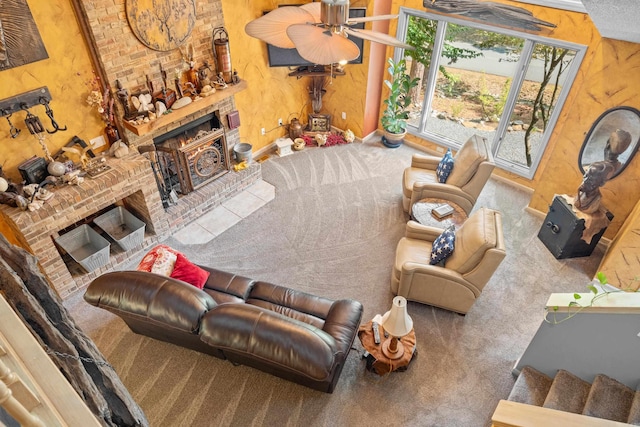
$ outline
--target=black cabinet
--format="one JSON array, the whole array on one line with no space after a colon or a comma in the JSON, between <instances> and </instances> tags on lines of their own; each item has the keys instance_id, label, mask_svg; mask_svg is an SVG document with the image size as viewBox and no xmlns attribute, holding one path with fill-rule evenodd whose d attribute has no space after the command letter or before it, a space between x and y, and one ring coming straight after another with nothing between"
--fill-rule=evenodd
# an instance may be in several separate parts
<instances>
[{"instance_id":1,"label":"black cabinet","mask_svg":"<svg viewBox=\"0 0 640 427\"><path fill-rule=\"evenodd\" d=\"M585 229L585 220L577 217L572 207L568 204L564 198L555 196L539 232L538 237L555 257L559 259L577 257L590 256L606 229L606 226L596 233L588 244L581 238ZM613 216L610 212L606 212L607 219L612 220Z\"/></svg>"}]
</instances>

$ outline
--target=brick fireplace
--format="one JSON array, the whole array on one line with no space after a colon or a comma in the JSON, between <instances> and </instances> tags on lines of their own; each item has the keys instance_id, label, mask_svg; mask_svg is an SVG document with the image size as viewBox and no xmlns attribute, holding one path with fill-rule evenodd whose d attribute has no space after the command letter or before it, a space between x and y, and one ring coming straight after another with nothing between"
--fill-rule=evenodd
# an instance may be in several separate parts
<instances>
[{"instance_id":1,"label":"brick fireplace","mask_svg":"<svg viewBox=\"0 0 640 427\"><path fill-rule=\"evenodd\" d=\"M138 153L124 159L108 159L111 170L95 178L87 178L80 186L68 185L52 189L56 195L35 212L25 211L5 205L0 205L0 217L10 227L22 246L29 249L38 259L44 273L49 279L60 296L64 298L85 287L91 280L105 272L115 269L143 250L164 240L171 234L251 185L261 177L259 165L253 164L248 168L239 172L231 172L180 198L179 203L166 209L163 207L149 161ZM87 274L71 258L56 248L54 239L66 231L83 224L90 224L93 218L117 205L124 207L146 223L143 243L126 252L111 244L109 263Z\"/></svg>"},{"instance_id":2,"label":"brick fireplace","mask_svg":"<svg viewBox=\"0 0 640 427\"><path fill-rule=\"evenodd\" d=\"M68 185L51 189L56 196L35 212L25 211L0 204L0 216L11 229L20 243L37 257L43 270L60 296L64 298L81 289L102 273L115 269L146 248L164 240L171 234L241 191L261 178L260 164L254 164L239 172L231 171L230 148L239 141L239 128L229 129L227 116L235 109L234 95L244 89L248 83L242 81L208 97L199 99L182 108L148 123L136 125L122 121L120 126L131 153L122 159L108 158L109 171L94 178L87 178L81 186ZM183 68L184 61L179 50L160 52L149 49L137 40L130 30L125 12L124 0L74 1L99 72L113 89L117 80L132 94L146 87L147 76L158 85L161 81L160 69L171 70ZM79 225L90 224L94 217L116 206L123 206L146 223L143 243L136 248L124 251L112 244L108 264L88 273L79 268L70 257L55 245L55 238ZM181 175L182 186L178 203L164 207L149 157L139 154L137 147L156 142L164 136L179 133L181 128L213 120L216 126L210 134L213 142L195 138L193 146L174 147L181 156L175 165L196 176ZM196 22L190 38L197 64L206 60L213 64L211 45L213 29L224 25L221 2L198 0L196 4Z\"/></svg>"},{"instance_id":3,"label":"brick fireplace","mask_svg":"<svg viewBox=\"0 0 640 427\"><path fill-rule=\"evenodd\" d=\"M191 33L185 44L181 48L167 51L158 51L150 49L140 42L133 33L129 25L126 13L125 0L76 0L75 3L92 51L99 73L112 89L116 88L116 80L131 94L147 89L147 78L157 88L162 87L163 81L161 70L165 70L167 77L167 87L172 89L176 71L185 71L187 67L183 54L191 47L196 68L201 66L206 61L214 67L215 61L212 45L214 28L225 26L221 0L196 0L196 19ZM227 115L235 110L234 94L246 87L246 81L238 85L231 85L211 96L200 100L146 125L135 126L123 121L120 126L125 138L131 146L150 144L158 136L215 111L225 129L225 137L229 148L239 142L239 128L229 129ZM121 106L116 102L121 117L124 112Z\"/></svg>"}]
</instances>

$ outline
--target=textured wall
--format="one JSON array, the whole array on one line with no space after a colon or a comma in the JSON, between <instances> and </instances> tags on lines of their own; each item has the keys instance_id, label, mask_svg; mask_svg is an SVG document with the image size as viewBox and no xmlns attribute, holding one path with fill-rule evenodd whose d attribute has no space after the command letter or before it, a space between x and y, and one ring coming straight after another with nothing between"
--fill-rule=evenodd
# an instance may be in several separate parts
<instances>
[{"instance_id":1,"label":"textured wall","mask_svg":"<svg viewBox=\"0 0 640 427\"><path fill-rule=\"evenodd\" d=\"M554 145L551 149L543 170L536 176L538 184L530 204L532 208L545 212L555 194L575 194L582 179L577 163L579 152L584 139L592 124L605 110L618 106L628 106L640 108L640 84L637 78L640 68L640 52L637 44L606 39L598 39L590 46L590 52L593 59L583 75L580 89L561 120L565 124L554 133ZM602 202L615 216L603 237L613 238L640 198L640 157L636 156L621 175L605 184L601 189L603 196Z\"/></svg>"},{"instance_id":2,"label":"textured wall","mask_svg":"<svg viewBox=\"0 0 640 427\"><path fill-rule=\"evenodd\" d=\"M87 141L103 133L104 125L98 114L85 103L89 90L85 83L92 78L92 67L86 45L83 41L70 0L47 2L30 0L28 3L50 58L0 72L0 100L44 86L48 87L53 98L51 104L55 119L60 126L67 126L69 130L47 136L47 146L53 154L75 135ZM21 162L34 155L45 156L38 142L27 130L24 122L25 112L14 113L11 119L14 125L22 130L18 138L14 139L9 137L9 126L4 117L0 122L0 162L8 176L17 181L21 180L17 167ZM37 115L48 129L52 128L43 106L37 106L31 110L33 114Z\"/></svg>"},{"instance_id":3,"label":"textured wall","mask_svg":"<svg viewBox=\"0 0 640 427\"><path fill-rule=\"evenodd\" d=\"M627 290L636 291L640 289L640 258L636 255L640 246L640 204L636 202L636 205L624 223L601 261L598 271L602 272L607 278L609 283L622 289Z\"/></svg>"}]
</instances>

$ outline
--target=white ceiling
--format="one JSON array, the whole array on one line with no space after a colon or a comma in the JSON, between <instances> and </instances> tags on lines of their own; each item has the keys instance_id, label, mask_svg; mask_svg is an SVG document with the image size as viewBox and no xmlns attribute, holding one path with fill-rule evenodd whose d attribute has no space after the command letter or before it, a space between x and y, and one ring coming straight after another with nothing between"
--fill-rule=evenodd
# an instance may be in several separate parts
<instances>
[{"instance_id":1,"label":"white ceiling","mask_svg":"<svg viewBox=\"0 0 640 427\"><path fill-rule=\"evenodd\" d=\"M640 16L640 0L581 0L584 6L602 37L638 43L640 43L640 28L639 24Z\"/></svg>"},{"instance_id":2,"label":"white ceiling","mask_svg":"<svg viewBox=\"0 0 640 427\"><path fill-rule=\"evenodd\" d=\"M602 37L632 42L640 44L640 0L517 0L523 3L527 3L567 10L588 13Z\"/></svg>"}]
</instances>

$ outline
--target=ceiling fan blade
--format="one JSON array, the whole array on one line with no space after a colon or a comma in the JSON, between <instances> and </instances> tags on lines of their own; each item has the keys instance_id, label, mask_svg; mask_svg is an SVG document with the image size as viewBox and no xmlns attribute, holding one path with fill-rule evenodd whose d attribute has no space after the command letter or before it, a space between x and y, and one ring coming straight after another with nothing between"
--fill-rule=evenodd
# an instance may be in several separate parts
<instances>
[{"instance_id":1,"label":"ceiling fan blade","mask_svg":"<svg viewBox=\"0 0 640 427\"><path fill-rule=\"evenodd\" d=\"M314 18L316 24L321 22L321 3L319 2L314 2L312 3L308 3L300 6L298 7L310 13Z\"/></svg>"},{"instance_id":2,"label":"ceiling fan blade","mask_svg":"<svg viewBox=\"0 0 640 427\"><path fill-rule=\"evenodd\" d=\"M245 31L249 36L257 38L265 42L280 48L294 48L294 45L287 35L286 30L290 25L299 24L303 24L307 22L314 22L314 16L305 10L299 7L287 6L289 7L279 7L264 15L248 23L245 27Z\"/></svg>"},{"instance_id":3,"label":"ceiling fan blade","mask_svg":"<svg viewBox=\"0 0 640 427\"><path fill-rule=\"evenodd\" d=\"M366 22L385 20L389 20L398 18L399 15L395 14L395 15L391 14L389 15L379 15L364 17L349 18L347 24L348 25Z\"/></svg>"},{"instance_id":4,"label":"ceiling fan blade","mask_svg":"<svg viewBox=\"0 0 640 427\"><path fill-rule=\"evenodd\" d=\"M363 39L396 47L403 48L407 50L414 50L414 47L399 40L389 35L382 33L374 31L362 29L355 29L346 27L342 30L351 36Z\"/></svg>"},{"instance_id":5,"label":"ceiling fan blade","mask_svg":"<svg viewBox=\"0 0 640 427\"><path fill-rule=\"evenodd\" d=\"M287 34L294 44L301 57L310 62L320 65L328 65L338 63L342 61L349 61L357 58L360 54L358 46L353 42L340 34L336 34L326 28L309 25L292 25L287 28Z\"/></svg>"}]
</instances>

